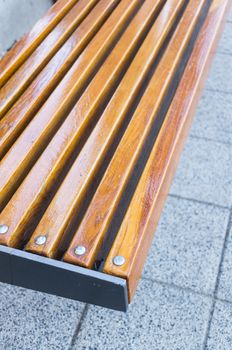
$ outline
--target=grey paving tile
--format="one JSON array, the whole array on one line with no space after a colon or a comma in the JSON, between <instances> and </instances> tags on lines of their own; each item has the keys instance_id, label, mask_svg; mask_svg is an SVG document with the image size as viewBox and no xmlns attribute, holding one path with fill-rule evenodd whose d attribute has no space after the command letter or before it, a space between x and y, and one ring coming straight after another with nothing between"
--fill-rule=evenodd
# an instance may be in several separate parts
<instances>
[{"instance_id":1,"label":"grey paving tile","mask_svg":"<svg viewBox=\"0 0 232 350\"><path fill-rule=\"evenodd\" d=\"M4 53L4 51L8 49L14 42L14 41L19 39L27 32L31 29L36 22L40 19L53 3L51 0L41 0L37 1L21 0L0 0L0 24L1 22L0 31L0 58Z\"/></svg>"},{"instance_id":2,"label":"grey paving tile","mask_svg":"<svg viewBox=\"0 0 232 350\"><path fill-rule=\"evenodd\" d=\"M177 285L181 287L190 288L195 291L213 295L215 287L225 235L226 227L228 222L229 210L218 208L181 199L169 198L167 202L149 254L143 275L144 277Z\"/></svg>"},{"instance_id":3,"label":"grey paving tile","mask_svg":"<svg viewBox=\"0 0 232 350\"><path fill-rule=\"evenodd\" d=\"M229 14L228 19L227 21L232 22L232 8L231 6Z\"/></svg>"},{"instance_id":4,"label":"grey paving tile","mask_svg":"<svg viewBox=\"0 0 232 350\"><path fill-rule=\"evenodd\" d=\"M201 349L207 325L211 300L207 298L182 291L172 288L168 288L149 281L141 281L134 300L126 314L94 307L90 307L86 317L82 325L81 330L76 339L73 349L78 350L142 350L146 349L159 350L197 350Z\"/></svg>"},{"instance_id":5,"label":"grey paving tile","mask_svg":"<svg viewBox=\"0 0 232 350\"><path fill-rule=\"evenodd\" d=\"M43 350L47 349L52 350L65 350L70 343L72 336L82 312L84 304L45 294L3 284L0 284L0 350L26 350L30 349Z\"/></svg>"},{"instance_id":6,"label":"grey paving tile","mask_svg":"<svg viewBox=\"0 0 232 350\"><path fill-rule=\"evenodd\" d=\"M224 258L221 269L221 272L217 294L218 297L232 302L232 228L231 228L227 244L224 255Z\"/></svg>"},{"instance_id":7,"label":"grey paving tile","mask_svg":"<svg viewBox=\"0 0 232 350\"><path fill-rule=\"evenodd\" d=\"M213 203L224 206L230 206L232 198L232 169L231 165L232 161L232 146L212 141L208 141L201 139L192 138L190 137L187 142L178 167L170 192L180 196Z\"/></svg>"},{"instance_id":8,"label":"grey paving tile","mask_svg":"<svg viewBox=\"0 0 232 350\"><path fill-rule=\"evenodd\" d=\"M232 24L231 22L227 22L225 25L224 31L222 35L221 39L219 43L218 50L218 52L232 54Z\"/></svg>"},{"instance_id":9,"label":"grey paving tile","mask_svg":"<svg viewBox=\"0 0 232 350\"><path fill-rule=\"evenodd\" d=\"M215 55L214 59L206 85L206 89L220 91L228 93L232 93L232 56L227 54L223 54L219 52Z\"/></svg>"},{"instance_id":10,"label":"grey paving tile","mask_svg":"<svg viewBox=\"0 0 232 350\"><path fill-rule=\"evenodd\" d=\"M205 90L201 98L193 124L190 133L191 135L195 136L208 138L216 141L223 142L232 143L232 122L231 124L232 116L232 95L216 92L209 91Z\"/></svg>"},{"instance_id":11,"label":"grey paving tile","mask_svg":"<svg viewBox=\"0 0 232 350\"><path fill-rule=\"evenodd\" d=\"M206 348L208 350L232 350L232 305L227 303L220 302L216 302L212 321Z\"/></svg>"}]
</instances>

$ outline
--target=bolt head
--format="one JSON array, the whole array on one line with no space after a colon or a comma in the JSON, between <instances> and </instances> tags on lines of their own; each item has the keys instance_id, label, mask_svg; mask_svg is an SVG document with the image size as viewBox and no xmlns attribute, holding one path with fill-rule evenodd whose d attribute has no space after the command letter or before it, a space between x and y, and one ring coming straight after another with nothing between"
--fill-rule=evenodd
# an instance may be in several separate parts
<instances>
[{"instance_id":1,"label":"bolt head","mask_svg":"<svg viewBox=\"0 0 232 350\"><path fill-rule=\"evenodd\" d=\"M4 224L0 224L0 234L4 234L7 233L7 232L9 228L8 226Z\"/></svg>"},{"instance_id":2,"label":"bolt head","mask_svg":"<svg viewBox=\"0 0 232 350\"><path fill-rule=\"evenodd\" d=\"M113 260L114 265L118 266L122 266L125 262L125 258L122 256L115 256Z\"/></svg>"},{"instance_id":3,"label":"bolt head","mask_svg":"<svg viewBox=\"0 0 232 350\"><path fill-rule=\"evenodd\" d=\"M47 239L45 235L41 235L37 237L36 236L35 242L37 245L41 245L45 244Z\"/></svg>"},{"instance_id":4,"label":"bolt head","mask_svg":"<svg viewBox=\"0 0 232 350\"><path fill-rule=\"evenodd\" d=\"M76 247L74 251L75 255L80 256L84 255L86 251L86 248L84 246L80 245Z\"/></svg>"}]
</instances>

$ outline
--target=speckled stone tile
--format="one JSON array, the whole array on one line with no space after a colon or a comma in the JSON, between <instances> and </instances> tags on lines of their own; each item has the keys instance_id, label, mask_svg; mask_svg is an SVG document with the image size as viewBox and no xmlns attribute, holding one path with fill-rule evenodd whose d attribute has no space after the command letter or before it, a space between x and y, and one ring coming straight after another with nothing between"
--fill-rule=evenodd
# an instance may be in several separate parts
<instances>
[{"instance_id":1,"label":"speckled stone tile","mask_svg":"<svg viewBox=\"0 0 232 350\"><path fill-rule=\"evenodd\" d=\"M0 0L0 58L4 53L14 42L16 40L20 39L24 34L30 30L33 26L44 14L50 7L54 2L51 0L41 0L37 1L29 0Z\"/></svg>"},{"instance_id":2,"label":"speckled stone tile","mask_svg":"<svg viewBox=\"0 0 232 350\"><path fill-rule=\"evenodd\" d=\"M198 292L209 294L213 294L215 287L225 235L226 227L228 222L229 210L192 202L187 200L173 198L169 198L167 202L158 228L153 240L153 244L143 273L144 277L192 289Z\"/></svg>"},{"instance_id":3,"label":"speckled stone tile","mask_svg":"<svg viewBox=\"0 0 232 350\"><path fill-rule=\"evenodd\" d=\"M232 350L232 304L217 301L215 306L211 326L207 343L206 350Z\"/></svg>"},{"instance_id":4,"label":"speckled stone tile","mask_svg":"<svg viewBox=\"0 0 232 350\"><path fill-rule=\"evenodd\" d=\"M225 25L223 34L222 35L221 39L219 43L218 50L218 52L232 54L232 23L228 22Z\"/></svg>"},{"instance_id":5,"label":"speckled stone tile","mask_svg":"<svg viewBox=\"0 0 232 350\"><path fill-rule=\"evenodd\" d=\"M207 83L206 84L206 89L214 90L228 93L232 93L232 55L226 54L225 54L218 52L215 56L213 62L208 79Z\"/></svg>"},{"instance_id":6,"label":"speckled stone tile","mask_svg":"<svg viewBox=\"0 0 232 350\"><path fill-rule=\"evenodd\" d=\"M31 349L42 350L63 350L67 348L71 341L72 336L77 325L84 307L84 304L53 296L16 287L10 286L6 284L0 284L0 350L27 350Z\"/></svg>"},{"instance_id":7,"label":"speckled stone tile","mask_svg":"<svg viewBox=\"0 0 232 350\"><path fill-rule=\"evenodd\" d=\"M143 280L140 284L133 302L130 306L127 314L94 307L90 307L86 317L82 325L80 332L75 340L75 344L72 349L79 350L142 350L146 349L159 350L197 350L201 349L207 324L211 302L209 298L182 291L172 288L168 288L152 282Z\"/></svg>"},{"instance_id":8,"label":"speckled stone tile","mask_svg":"<svg viewBox=\"0 0 232 350\"><path fill-rule=\"evenodd\" d=\"M232 8L231 6L230 11L227 21L232 22Z\"/></svg>"},{"instance_id":9,"label":"speckled stone tile","mask_svg":"<svg viewBox=\"0 0 232 350\"><path fill-rule=\"evenodd\" d=\"M217 296L222 299L232 302L232 228L231 228L228 240L224 254L224 257L221 269L221 273L219 281L218 291L217 292Z\"/></svg>"},{"instance_id":10,"label":"speckled stone tile","mask_svg":"<svg viewBox=\"0 0 232 350\"><path fill-rule=\"evenodd\" d=\"M186 144L171 188L170 193L182 196L183 197L209 202L228 207L231 205L232 195L232 146L222 143L189 137Z\"/></svg>"},{"instance_id":11,"label":"speckled stone tile","mask_svg":"<svg viewBox=\"0 0 232 350\"><path fill-rule=\"evenodd\" d=\"M226 94L218 92L209 91L205 90L201 98L193 123L190 133L192 136L202 137L220 142L224 142L232 144L232 122L231 124L232 116L232 97L230 94Z\"/></svg>"}]
</instances>

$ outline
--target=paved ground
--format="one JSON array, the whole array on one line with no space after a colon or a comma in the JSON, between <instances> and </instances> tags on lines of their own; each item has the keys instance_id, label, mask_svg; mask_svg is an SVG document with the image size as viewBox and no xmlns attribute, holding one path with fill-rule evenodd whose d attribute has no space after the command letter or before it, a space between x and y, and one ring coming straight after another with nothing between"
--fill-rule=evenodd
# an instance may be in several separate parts
<instances>
[{"instance_id":1,"label":"paved ground","mask_svg":"<svg viewBox=\"0 0 232 350\"><path fill-rule=\"evenodd\" d=\"M52 0L0 0L0 57L6 49L7 49L19 38L32 27L32 26L52 4Z\"/></svg>"},{"instance_id":2,"label":"paved ground","mask_svg":"<svg viewBox=\"0 0 232 350\"><path fill-rule=\"evenodd\" d=\"M136 296L127 314L120 313L27 290L6 285L0 283L0 350L36 349L103 350L138 350L142 349L163 350L232 350L232 166L232 25L232 14L226 27L189 137L158 229L153 244Z\"/></svg>"}]
</instances>

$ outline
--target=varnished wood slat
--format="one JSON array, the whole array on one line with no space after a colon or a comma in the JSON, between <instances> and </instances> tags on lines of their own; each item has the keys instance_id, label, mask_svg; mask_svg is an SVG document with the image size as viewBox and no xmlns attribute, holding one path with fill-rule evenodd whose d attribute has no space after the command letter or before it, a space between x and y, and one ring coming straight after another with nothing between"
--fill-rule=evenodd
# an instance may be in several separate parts
<instances>
[{"instance_id":1,"label":"varnished wood slat","mask_svg":"<svg viewBox=\"0 0 232 350\"><path fill-rule=\"evenodd\" d=\"M33 164L36 158L40 155L59 125L65 118L67 112L74 103L83 88L90 77L95 71L97 66L108 53L109 48L111 48L113 43L122 32L136 9L141 4L141 0L125 0L118 5L109 18L101 28L87 47L78 58L72 67L45 103L5 156L0 163L0 210L2 210L9 198L14 192ZM76 123L70 125L70 130L75 129ZM63 141L68 141L64 136Z\"/></svg>"},{"instance_id":2,"label":"varnished wood slat","mask_svg":"<svg viewBox=\"0 0 232 350\"><path fill-rule=\"evenodd\" d=\"M166 3L142 45L111 100L92 133L81 151L62 185L43 216L39 224L27 245L26 249L35 253L51 257L55 257L61 253L64 249L63 243L68 233L73 220L77 214L79 208L85 199L89 185L93 182L97 172L115 138L120 127L123 123L138 93L139 89L153 63L159 52L160 48L171 29L177 16L184 4L184 0L172 0ZM35 244L36 238L42 234L46 234L47 239L46 244L42 245Z\"/></svg>"},{"instance_id":3,"label":"varnished wood slat","mask_svg":"<svg viewBox=\"0 0 232 350\"><path fill-rule=\"evenodd\" d=\"M0 87L2 87L9 78L17 69L29 56L42 41L49 33L68 12L74 5L78 0L59 0L52 8L48 10L46 14L36 23L29 33L23 36L4 56L0 61Z\"/></svg>"},{"instance_id":4,"label":"varnished wood slat","mask_svg":"<svg viewBox=\"0 0 232 350\"><path fill-rule=\"evenodd\" d=\"M7 114L0 120L0 159L4 156L10 147L44 102L71 66L75 60L89 42L94 35L120 0L103 0L98 3L62 47L54 56L17 101Z\"/></svg>"},{"instance_id":5,"label":"varnished wood slat","mask_svg":"<svg viewBox=\"0 0 232 350\"><path fill-rule=\"evenodd\" d=\"M126 278L128 282L129 296L130 300L134 294L152 239L174 172L185 140L188 133L191 122L209 67L226 15L229 9L230 1L224 0L214 0L212 4L183 76L171 105L143 173L137 188L123 221L114 243L106 260L103 270L106 273ZM125 263L121 266L117 266L113 264L113 258L119 255L125 257Z\"/></svg>"},{"instance_id":6,"label":"varnished wood slat","mask_svg":"<svg viewBox=\"0 0 232 350\"><path fill-rule=\"evenodd\" d=\"M96 75L54 137L23 183L16 192L0 216L0 221L8 222L9 230L6 235L0 235L0 243L12 246L18 245L27 231L23 225L30 225L30 221L34 220L34 214L42 200L46 195L54 180L62 170L70 156L77 146L81 136L88 131L88 127L95 116L96 109L101 106L110 90L113 88L114 84L127 63L133 58L134 52L140 42L143 38L143 35L151 24L151 20L162 2L159 0L148 0L141 8L135 16L126 30ZM123 5L127 4L124 0ZM22 200L18 198L23 198L23 206Z\"/></svg>"},{"instance_id":7,"label":"varnished wood slat","mask_svg":"<svg viewBox=\"0 0 232 350\"><path fill-rule=\"evenodd\" d=\"M148 86L112 159L80 225L74 236L72 241L64 256L65 261L91 268L99 254L99 250L107 239L107 231L118 206L120 199L133 172L137 161L152 128L157 119L158 113L167 93L170 93L169 88L182 61L195 28L206 4L206 0L194 0L190 1L166 50ZM75 250L78 245L84 246L86 250L85 254L79 256L75 254Z\"/></svg>"},{"instance_id":8,"label":"varnished wood slat","mask_svg":"<svg viewBox=\"0 0 232 350\"><path fill-rule=\"evenodd\" d=\"M53 30L36 49L31 55L20 67L0 90L0 120L25 89L33 80L41 70L49 61L52 57L63 44L92 8L96 4L97 0L79 0L77 4L72 9L58 24Z\"/></svg>"}]
</instances>

